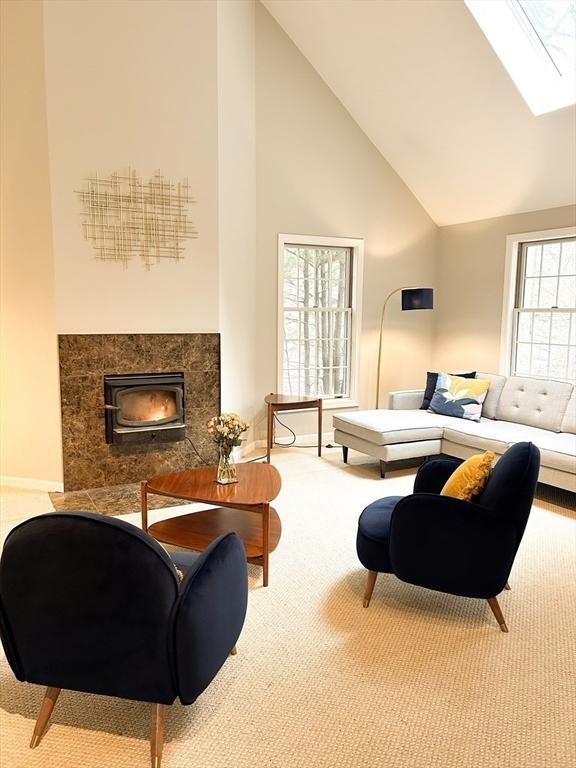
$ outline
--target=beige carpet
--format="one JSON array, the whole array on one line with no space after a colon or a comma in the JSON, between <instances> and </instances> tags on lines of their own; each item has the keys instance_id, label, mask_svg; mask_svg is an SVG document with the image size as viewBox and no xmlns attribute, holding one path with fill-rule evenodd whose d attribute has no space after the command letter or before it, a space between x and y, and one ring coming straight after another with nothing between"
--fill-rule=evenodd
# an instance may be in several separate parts
<instances>
[{"instance_id":1,"label":"beige carpet","mask_svg":"<svg viewBox=\"0 0 576 768\"><path fill-rule=\"evenodd\" d=\"M283 537L271 561L270 588L260 588L260 570L251 566L249 610L237 657L231 657L211 687L190 708L176 704L168 710L163 768L495 768L573 768L576 756L571 720L575 704L576 533L570 497L560 494L539 496L510 580L512 589L500 598L511 633L501 633L486 603L429 592L380 575L370 609L362 609L364 573L355 556L356 521L362 508L378 496L409 492L414 478L411 471L393 473L384 481L379 480L376 465L351 452L354 464L345 468L336 449L320 460L310 451L277 451L273 461L283 474L284 486L276 505L283 522ZM4 660L0 670L0 763L3 768L136 768L148 766L149 707L144 704L63 692L41 746L33 752L27 748L42 693L38 687L17 683ZM3 506L4 530L18 519L50 507L46 495L23 493L5 494Z\"/></svg>"}]
</instances>

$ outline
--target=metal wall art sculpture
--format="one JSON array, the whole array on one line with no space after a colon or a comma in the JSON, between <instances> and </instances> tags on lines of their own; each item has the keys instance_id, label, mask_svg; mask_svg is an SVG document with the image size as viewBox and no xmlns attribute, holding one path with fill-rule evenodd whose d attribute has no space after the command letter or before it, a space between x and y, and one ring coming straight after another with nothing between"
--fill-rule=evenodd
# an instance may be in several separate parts
<instances>
[{"instance_id":1,"label":"metal wall art sculpture","mask_svg":"<svg viewBox=\"0 0 576 768\"><path fill-rule=\"evenodd\" d=\"M114 173L102 178L98 174L85 178L85 188L77 191L83 206L83 227L85 239L94 247L97 259L121 262L125 269L134 257L139 257L147 270L164 260L182 261L184 252L184 240L197 237L197 233L188 217L188 205L193 202L187 178L176 184L165 178L158 169L146 183L132 168L126 174Z\"/></svg>"}]
</instances>

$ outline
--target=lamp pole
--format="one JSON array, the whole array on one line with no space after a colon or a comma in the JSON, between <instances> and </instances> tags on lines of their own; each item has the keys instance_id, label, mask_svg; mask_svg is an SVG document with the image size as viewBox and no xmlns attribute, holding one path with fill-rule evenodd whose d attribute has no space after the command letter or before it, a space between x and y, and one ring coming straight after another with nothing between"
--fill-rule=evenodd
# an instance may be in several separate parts
<instances>
[{"instance_id":1,"label":"lamp pole","mask_svg":"<svg viewBox=\"0 0 576 768\"><path fill-rule=\"evenodd\" d=\"M377 371L376 394L376 410L379 406L380 376L382 348L383 328L384 323L385 311L388 301L396 294L404 290L409 290L421 287L419 286L404 286L396 289L387 296L385 300L382 308L380 328L378 354Z\"/></svg>"}]
</instances>

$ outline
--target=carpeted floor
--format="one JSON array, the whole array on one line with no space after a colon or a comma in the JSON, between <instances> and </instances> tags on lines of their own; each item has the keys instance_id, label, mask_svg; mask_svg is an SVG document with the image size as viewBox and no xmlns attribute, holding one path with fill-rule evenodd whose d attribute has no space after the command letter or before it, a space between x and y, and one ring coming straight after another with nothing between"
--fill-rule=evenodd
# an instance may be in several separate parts
<instances>
[{"instance_id":1,"label":"carpeted floor","mask_svg":"<svg viewBox=\"0 0 576 768\"><path fill-rule=\"evenodd\" d=\"M575 706L576 533L573 496L541 489L510 579L512 588L500 600L511 633L501 633L486 603L438 594L404 584L390 576L379 577L370 609L361 607L365 575L354 554L357 518L364 505L381 496L410 492L414 471L397 472L380 481L376 464L351 451L352 465L344 466L336 449L320 460L310 451L276 451L273 461L283 476L283 491L275 504L283 523L283 537L271 560L270 587L261 589L260 569L251 566L248 616L236 657L231 657L211 687L190 708L176 704L167 711L163 768L528 768L572 768L576 763L572 718ZM43 690L15 681L4 659L0 669L0 765L4 768L142 768L149 766L149 707L144 704L63 692L41 746L33 751L27 748ZM51 508L46 494L15 492L3 495L2 516L4 534L18 520Z\"/></svg>"}]
</instances>

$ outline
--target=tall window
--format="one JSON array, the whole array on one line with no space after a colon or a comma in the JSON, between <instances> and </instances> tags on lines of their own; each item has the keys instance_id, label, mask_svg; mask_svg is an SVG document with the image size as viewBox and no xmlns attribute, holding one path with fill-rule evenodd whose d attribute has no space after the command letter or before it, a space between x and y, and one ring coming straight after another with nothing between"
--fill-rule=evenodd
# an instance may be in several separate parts
<instances>
[{"instance_id":1,"label":"tall window","mask_svg":"<svg viewBox=\"0 0 576 768\"><path fill-rule=\"evenodd\" d=\"M350 399L353 395L356 353L355 340L357 329L357 301L358 272L361 264L361 241L331 238L327 239L280 236L280 328L279 383L284 394L321 396L330 399Z\"/></svg>"},{"instance_id":2,"label":"tall window","mask_svg":"<svg viewBox=\"0 0 576 768\"><path fill-rule=\"evenodd\" d=\"M576 238L566 238L554 240L529 242L521 244L518 263L512 357L512 374L571 381L576 381Z\"/></svg>"}]
</instances>

